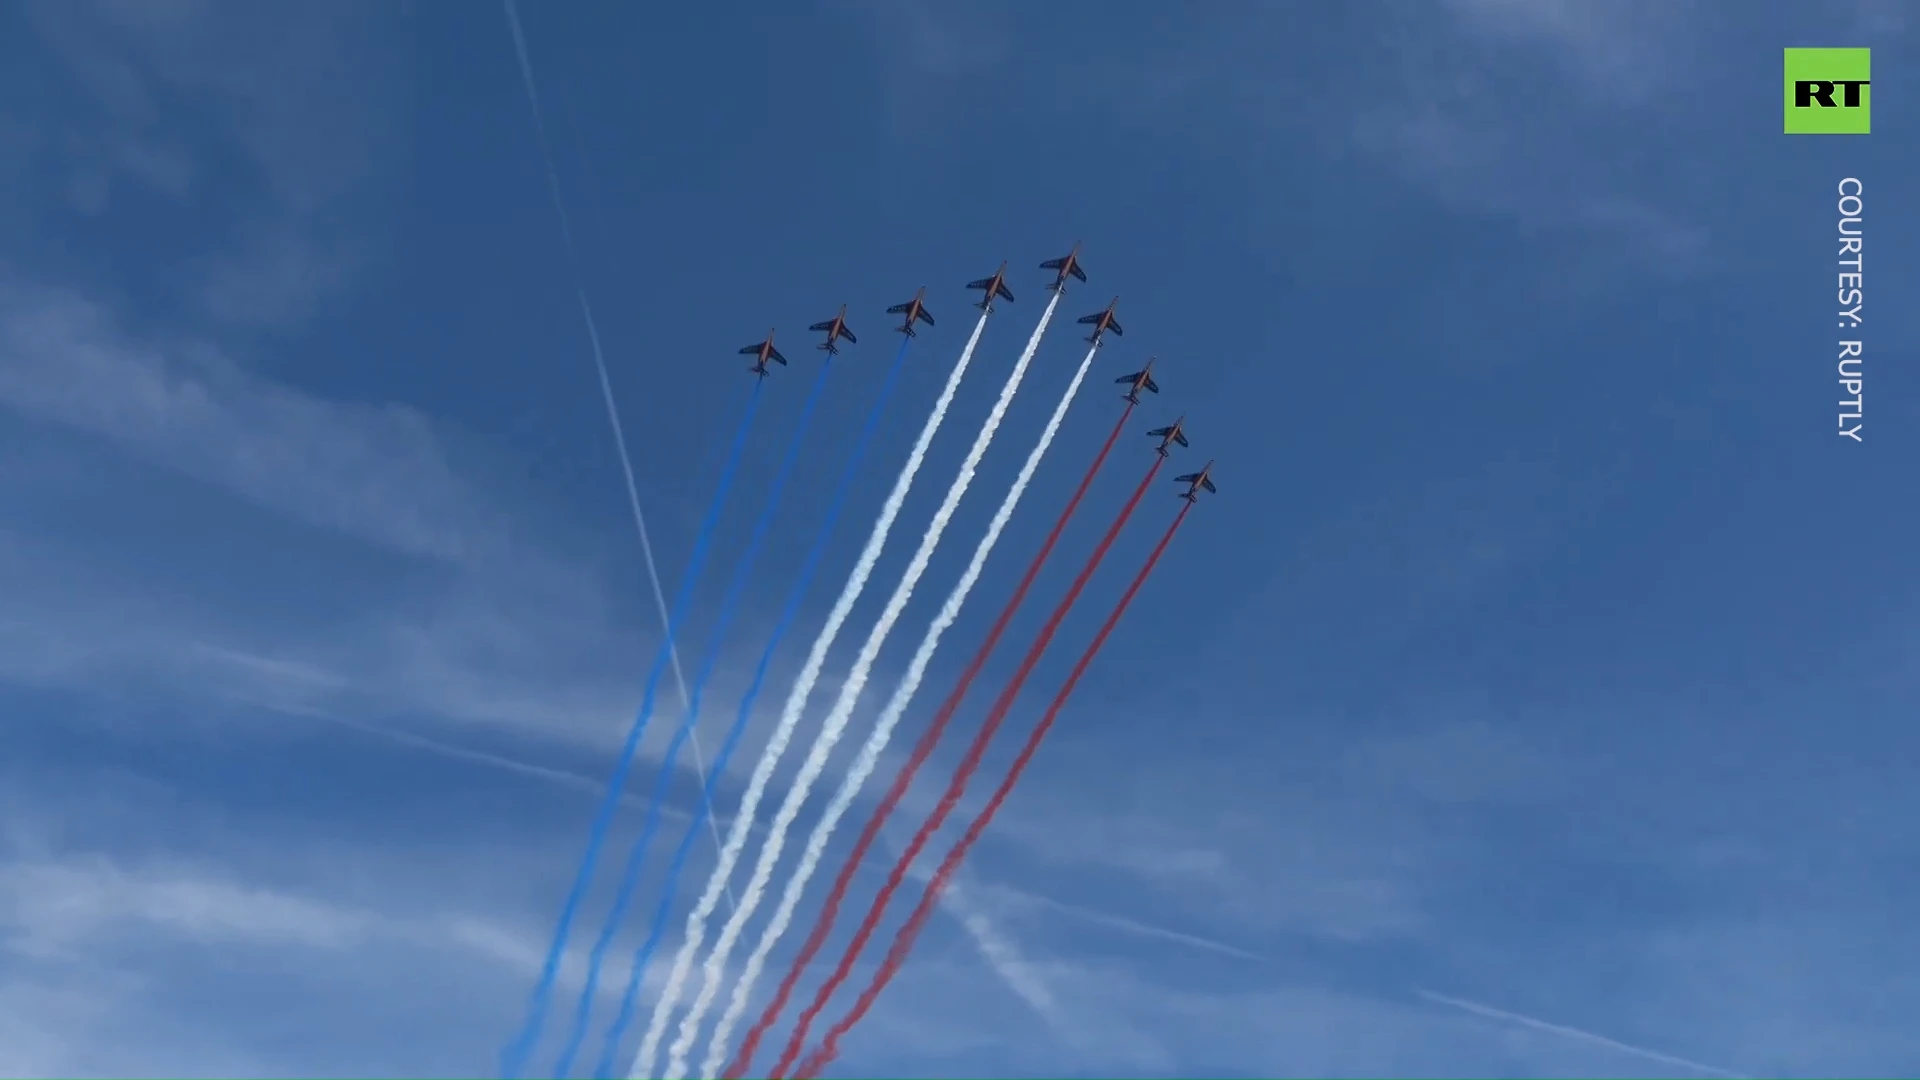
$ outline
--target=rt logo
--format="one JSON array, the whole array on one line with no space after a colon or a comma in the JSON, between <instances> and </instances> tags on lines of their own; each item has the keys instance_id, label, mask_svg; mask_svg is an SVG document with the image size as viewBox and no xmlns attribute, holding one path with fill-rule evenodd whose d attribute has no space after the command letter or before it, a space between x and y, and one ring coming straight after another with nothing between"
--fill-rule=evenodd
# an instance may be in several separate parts
<instances>
[{"instance_id":1,"label":"rt logo","mask_svg":"<svg viewBox=\"0 0 1920 1080\"><path fill-rule=\"evenodd\" d=\"M1789 48L1784 50L1785 134L1869 134L1870 107L1869 48Z\"/></svg>"}]
</instances>

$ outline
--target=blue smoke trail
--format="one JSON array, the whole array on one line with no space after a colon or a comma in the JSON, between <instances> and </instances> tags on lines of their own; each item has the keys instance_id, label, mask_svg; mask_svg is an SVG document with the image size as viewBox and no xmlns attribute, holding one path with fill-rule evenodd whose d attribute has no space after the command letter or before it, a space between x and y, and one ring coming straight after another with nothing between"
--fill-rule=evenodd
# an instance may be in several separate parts
<instances>
[{"instance_id":1,"label":"blue smoke trail","mask_svg":"<svg viewBox=\"0 0 1920 1080\"><path fill-rule=\"evenodd\" d=\"M671 787L678 754L697 726L704 691L718 664L721 647L734 619L758 554L779 509L788 480L799 459L803 441L831 370L830 355L813 383L767 499L721 603L717 619L705 645L702 663L693 681L686 715L665 752L638 839L630 850L616 898L590 954L587 975L572 1029L553 1073L557 1080L567 1077L589 1027L601 969L636 888L648 848L660 825L661 811Z\"/></svg>"},{"instance_id":2,"label":"blue smoke trail","mask_svg":"<svg viewBox=\"0 0 1920 1080\"><path fill-rule=\"evenodd\" d=\"M643 700L610 778L608 791L593 822L579 871L562 907L551 946L529 1003L527 1020L521 1032L502 1053L502 1076L517 1078L538 1039L544 1023L574 917L590 883L613 816L619 804L630 766L652 712L659 683L673 653L674 636L684 617L707 556L715 528L733 482L761 396L761 380L756 380L711 502L697 535L688 568L675 597L660 646L646 681Z\"/></svg>"},{"instance_id":3,"label":"blue smoke trail","mask_svg":"<svg viewBox=\"0 0 1920 1080\"><path fill-rule=\"evenodd\" d=\"M904 364L911 338L902 341L880 394L869 413L829 505L829 509L786 602L721 747L710 768L696 815L673 855L663 891L646 939L636 954L615 1022L609 1031L594 1076L606 1080L612 1073L621 1039L634 1018L642 977L667 928L678 882L701 825L710 812L714 792L730 758L741 740L778 646L796 618L856 478L859 467L880 422Z\"/></svg>"}]
</instances>

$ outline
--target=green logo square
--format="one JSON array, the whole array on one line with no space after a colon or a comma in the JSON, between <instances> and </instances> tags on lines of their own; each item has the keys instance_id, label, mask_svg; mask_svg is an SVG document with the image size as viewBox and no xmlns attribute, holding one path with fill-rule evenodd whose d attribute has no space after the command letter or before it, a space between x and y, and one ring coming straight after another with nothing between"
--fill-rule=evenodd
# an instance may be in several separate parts
<instances>
[{"instance_id":1,"label":"green logo square","mask_svg":"<svg viewBox=\"0 0 1920 1080\"><path fill-rule=\"evenodd\" d=\"M1784 50L1784 129L1787 134L1868 134L1870 110L1869 48L1788 48Z\"/></svg>"}]
</instances>

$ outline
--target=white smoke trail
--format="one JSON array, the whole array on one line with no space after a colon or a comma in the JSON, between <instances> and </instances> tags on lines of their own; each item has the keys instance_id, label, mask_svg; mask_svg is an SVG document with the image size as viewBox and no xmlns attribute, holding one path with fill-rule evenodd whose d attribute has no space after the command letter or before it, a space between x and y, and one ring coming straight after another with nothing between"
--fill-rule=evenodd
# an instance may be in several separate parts
<instances>
[{"instance_id":1,"label":"white smoke trail","mask_svg":"<svg viewBox=\"0 0 1920 1080\"><path fill-rule=\"evenodd\" d=\"M880 651L926 568L1023 380L1057 304L1058 293L1047 306L967 454L902 577L856 657L837 698L775 818L741 900L704 965L701 987L670 1051L667 1077L677 1080L684 1075L687 1059L705 1012L717 995L729 954L764 895L783 849L786 835L847 726ZM716 1042L709 1050L705 1076L717 1075L725 1048Z\"/></svg>"},{"instance_id":2,"label":"white smoke trail","mask_svg":"<svg viewBox=\"0 0 1920 1080\"><path fill-rule=\"evenodd\" d=\"M699 900L690 915L666 985L655 1004L648 1028L629 1072L637 1078L651 1073L660 1043L691 968L693 956L703 946L707 920L711 917L743 850L765 788L789 742L837 634L864 589L927 450L943 420L982 335L989 314L983 312L922 429L867 540L866 545L816 639L784 705L772 735L755 766L716 865Z\"/></svg>"},{"instance_id":3,"label":"white smoke trail","mask_svg":"<svg viewBox=\"0 0 1920 1080\"><path fill-rule=\"evenodd\" d=\"M595 366L624 475L625 486L663 633L671 633L670 615L645 518L638 495L635 473L627 446L593 312L580 273L580 263L558 174L548 141L538 91L515 1L503 1L530 107L554 206L559 218L564 245L590 343ZM668 641L671 668L684 711L691 713L690 695L675 642ZM689 743L693 752L696 771L704 791L706 775L705 757L697 733L690 732ZM722 844L715 817L708 815L708 829L717 849ZM731 909L735 904L730 891L726 898Z\"/></svg>"},{"instance_id":4,"label":"white smoke trail","mask_svg":"<svg viewBox=\"0 0 1920 1080\"><path fill-rule=\"evenodd\" d=\"M872 733L809 838L799 865L789 878L775 912L736 981L730 1002L712 1037L702 1075L708 1079L718 1074L732 1032L748 1005L751 990L774 946L787 930L808 882L825 855L834 830L879 762L893 732L920 685L945 632L957 618L999 538L1051 444L1094 359L1097 347L1089 349L975 550L965 570L927 630L897 688L883 710ZM734 918L742 919L756 907L758 897L751 887ZM779 835L778 821L765 843L771 846Z\"/></svg>"},{"instance_id":5,"label":"white smoke trail","mask_svg":"<svg viewBox=\"0 0 1920 1080\"><path fill-rule=\"evenodd\" d=\"M745 892L701 970L701 991L680 1023L680 1031L668 1053L667 1077L673 1080L684 1077L688 1054L701 1032L701 1024L720 989L729 956L774 876L788 832L843 734L877 658L930 563L979 466L1017 393L1061 295L1054 293L1014 367L960 467L911 559L861 647L831 709L789 790L762 845ZM707 1077L718 1073L722 1049L709 1049Z\"/></svg>"}]
</instances>

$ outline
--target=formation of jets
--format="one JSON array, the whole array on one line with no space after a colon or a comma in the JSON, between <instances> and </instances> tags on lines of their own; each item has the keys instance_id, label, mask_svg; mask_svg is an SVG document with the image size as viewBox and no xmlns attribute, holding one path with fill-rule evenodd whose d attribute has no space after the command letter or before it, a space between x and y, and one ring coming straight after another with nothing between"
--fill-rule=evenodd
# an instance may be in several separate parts
<instances>
[{"instance_id":1,"label":"formation of jets","mask_svg":"<svg viewBox=\"0 0 1920 1080\"><path fill-rule=\"evenodd\" d=\"M1047 290L1063 293L1069 277L1084 283L1088 278L1079 260L1079 242L1067 255L1040 263L1040 268L1056 274ZM917 324L936 325L924 303L925 286L921 287L910 301L889 307L886 314L903 316L897 331L914 338ZM839 341L857 344L857 338L847 324L845 304L832 319L812 324L808 330L825 334L825 340L815 348L837 356ZM991 276L967 283L966 289L983 291L983 297L975 306L990 313L996 300L1015 301L1005 281L1007 265L1004 261ZM1102 311L1079 318L1079 324L1093 327L1085 340L1097 348L1103 346L1106 333L1121 337L1125 332L1115 316L1117 296ZM770 372L768 363L789 364L775 346L773 329L762 342L740 348L739 353L756 357L748 371L764 379ZM1123 399L1137 406L1141 391L1157 394L1161 391L1152 374L1154 359L1150 357L1139 371L1115 378L1115 384L1128 384ZM1149 431L1148 436L1161 440L1154 450L1163 457L1171 456L1172 447L1189 447L1183 416L1170 425ZM1199 492L1218 493L1211 477L1212 461L1199 471L1177 477L1175 482L1188 485L1179 497L1197 503Z\"/></svg>"}]
</instances>

